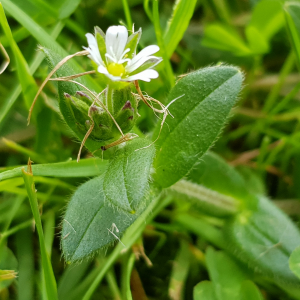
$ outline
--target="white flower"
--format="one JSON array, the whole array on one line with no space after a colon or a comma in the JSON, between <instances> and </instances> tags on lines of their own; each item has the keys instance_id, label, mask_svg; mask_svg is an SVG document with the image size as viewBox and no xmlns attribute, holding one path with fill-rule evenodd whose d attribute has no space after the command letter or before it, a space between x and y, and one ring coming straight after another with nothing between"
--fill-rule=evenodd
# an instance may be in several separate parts
<instances>
[{"instance_id":1,"label":"white flower","mask_svg":"<svg viewBox=\"0 0 300 300\"><path fill-rule=\"evenodd\" d=\"M148 46L136 54L136 50L141 34L141 29L128 37L128 32L125 26L112 26L107 29L106 36L99 27L95 27L95 36L90 33L86 34L88 45L88 47L82 47L90 52L89 53L88 57L96 63L98 72L103 74L113 81L122 81L129 82L137 80L149 81L158 77L158 71L151 69L158 64L162 59L152 55L159 51L159 47L155 45Z\"/></svg>"}]
</instances>

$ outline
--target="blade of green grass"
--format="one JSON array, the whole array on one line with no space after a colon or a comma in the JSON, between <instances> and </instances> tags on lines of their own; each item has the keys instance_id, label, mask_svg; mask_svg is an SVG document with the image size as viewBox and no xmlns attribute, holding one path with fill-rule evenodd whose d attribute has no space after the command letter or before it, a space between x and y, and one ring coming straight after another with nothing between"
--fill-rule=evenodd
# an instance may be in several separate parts
<instances>
[{"instance_id":1,"label":"blade of green grass","mask_svg":"<svg viewBox=\"0 0 300 300\"><path fill-rule=\"evenodd\" d=\"M11 90L13 90L9 98L7 98L1 107L0 116L0 128L3 123L4 120L7 116L12 107L18 98L22 91L21 85L19 83ZM37 69L42 62L44 58L44 54L40 52L39 52L32 62L29 66L29 70L31 75L34 74ZM59 22L58 23L53 29L51 33L51 37L52 37L54 41L56 39L63 28L63 23Z\"/></svg>"},{"instance_id":2,"label":"blade of green grass","mask_svg":"<svg viewBox=\"0 0 300 300\"><path fill-rule=\"evenodd\" d=\"M90 177L100 175L105 172L108 164L108 161L97 158L91 159L83 159L79 161L81 162L72 161L49 164L32 165L33 172L38 176L44 176L67 177ZM5 171L0 174L0 181L7 179L18 177L22 176L22 171L23 167L19 167L12 170Z\"/></svg>"},{"instance_id":3,"label":"blade of green grass","mask_svg":"<svg viewBox=\"0 0 300 300\"><path fill-rule=\"evenodd\" d=\"M1 0L3 6L5 10L13 16L20 24L24 26L39 43L44 46L51 49L55 48L58 52L59 51L64 57L70 54L57 42L37 23L16 5L12 2L8 0ZM99 85L89 76L86 76L86 81L90 88L97 90L99 89ZM73 60L73 64L82 72L87 71L80 67L82 66L74 61Z\"/></svg>"},{"instance_id":4,"label":"blade of green grass","mask_svg":"<svg viewBox=\"0 0 300 300\"><path fill-rule=\"evenodd\" d=\"M27 108L29 108L34 97L38 90L36 83L30 72L28 65L21 51L15 41L14 41L12 33L4 12L4 11L2 6L0 2L0 22L2 26L4 32L8 40L10 47L13 52L16 64L18 79L20 83L22 88L23 94Z\"/></svg>"},{"instance_id":5,"label":"blade of green grass","mask_svg":"<svg viewBox=\"0 0 300 300\"><path fill-rule=\"evenodd\" d=\"M122 0L123 6L124 11L127 24L128 31L129 30L133 29L132 28L132 20L129 7L127 0Z\"/></svg>"},{"instance_id":6,"label":"blade of green grass","mask_svg":"<svg viewBox=\"0 0 300 300\"><path fill-rule=\"evenodd\" d=\"M286 2L284 8L286 21L287 25L290 35L292 44L294 48L295 52L297 56L299 70L300 68L300 21L299 17L300 9L300 4L294 1L295 2Z\"/></svg>"},{"instance_id":7,"label":"blade of green grass","mask_svg":"<svg viewBox=\"0 0 300 300\"><path fill-rule=\"evenodd\" d=\"M22 174L29 199L30 204L35 221L36 226L39 238L41 256L43 271L45 282L48 299L54 300L58 299L57 294L57 290L56 283L50 259L47 253L42 226L40 214L39 210L38 205L37 197L30 163L29 161L28 168L29 170L26 172L24 168L22 170Z\"/></svg>"},{"instance_id":8,"label":"blade of green grass","mask_svg":"<svg viewBox=\"0 0 300 300\"><path fill-rule=\"evenodd\" d=\"M169 58L167 54L165 45L161 28L160 24L159 13L158 4L158 0L153 0L153 22L156 36L158 44L160 48L160 54L161 52L163 58L163 62L165 66L166 76L169 83L169 86L172 87L175 85L175 80L171 64L169 60Z\"/></svg>"},{"instance_id":9,"label":"blade of green grass","mask_svg":"<svg viewBox=\"0 0 300 300\"><path fill-rule=\"evenodd\" d=\"M167 51L167 56L170 58L184 34L186 30L193 15L197 0L180 0L175 2L173 9L173 13L169 21L164 35L164 39L165 47Z\"/></svg>"},{"instance_id":10,"label":"blade of green grass","mask_svg":"<svg viewBox=\"0 0 300 300\"><path fill-rule=\"evenodd\" d=\"M30 300L34 299L34 280L32 280L34 277L34 265L33 242L33 236L32 231L29 227L17 233L15 241L16 241L19 272L18 273L18 300Z\"/></svg>"}]
</instances>

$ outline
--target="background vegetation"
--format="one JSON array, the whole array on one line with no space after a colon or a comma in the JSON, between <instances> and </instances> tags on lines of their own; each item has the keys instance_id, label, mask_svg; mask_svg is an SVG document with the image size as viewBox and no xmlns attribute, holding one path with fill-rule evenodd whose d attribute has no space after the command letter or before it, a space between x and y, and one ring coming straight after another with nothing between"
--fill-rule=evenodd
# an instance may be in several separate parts
<instances>
[{"instance_id":1,"label":"background vegetation","mask_svg":"<svg viewBox=\"0 0 300 300\"><path fill-rule=\"evenodd\" d=\"M288 2L272 0L197 0L162 1L152 0L1 0L0 13L0 41L11 60L8 68L0 77L0 162L0 299L56 299L56 283L59 299L207 299L300 299L300 285L281 273L281 263L289 258L299 235L294 225L298 226L300 211L300 106L300 5L298 1ZM245 75L243 90L222 134L211 150L217 154L208 154L189 176L190 180L217 192L243 199L246 189L253 194L270 196L273 203L265 207L259 225L267 228L265 238L271 241L268 247L255 241L255 237L245 234L242 227L230 233L244 248L244 253L253 248L254 261L233 247L229 249L222 233L228 222L202 207L195 209L194 202L177 193L148 208L149 214L139 221L128 235L124 237L123 244L135 242L132 249L121 255L122 245L108 249L92 260L69 266L61 256L59 236L63 212L70 197L79 185L101 172L101 161L95 171L93 160L83 160L79 163L63 163L76 158L79 144L60 117L57 101L57 89L55 84L49 83L44 90L31 124L27 126L28 110L38 88L50 71L42 53L37 51L38 45L57 49L65 55L79 51L87 44L85 36L96 24L103 29L120 23L143 30L140 47L152 44L159 44L164 61L159 66L160 77L148 83L141 83L141 89L164 103L171 88L182 75L204 67L224 63L240 67ZM139 130L147 136L152 132L158 119L146 106L140 106ZM35 164L62 163L43 167L33 166L34 179L38 193L28 198L26 187L32 184L30 175L21 173L17 167L26 165L29 157ZM260 255L285 245L284 255L260 260ZM290 262L290 268L299 277L299 252L295 251ZM90 61L85 58L74 58L83 71L91 69ZM277 210L274 205L280 207L293 220L294 224ZM5 52L1 51L0 56L4 66L6 59ZM82 157L91 157L86 149ZM137 261L132 253L142 256ZM132 296L129 288L130 276ZM35 221L37 232L33 231ZM254 254L256 248L260 254Z\"/></svg>"}]
</instances>

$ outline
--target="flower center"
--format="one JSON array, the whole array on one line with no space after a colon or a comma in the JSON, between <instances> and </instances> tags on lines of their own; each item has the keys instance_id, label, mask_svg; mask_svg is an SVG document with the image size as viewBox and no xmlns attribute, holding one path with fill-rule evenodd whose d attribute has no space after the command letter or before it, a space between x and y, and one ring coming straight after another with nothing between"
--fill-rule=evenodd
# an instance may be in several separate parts
<instances>
[{"instance_id":1,"label":"flower center","mask_svg":"<svg viewBox=\"0 0 300 300\"><path fill-rule=\"evenodd\" d=\"M116 76L122 76L125 72L125 68L122 64L114 63L110 63L107 68L108 72L113 75Z\"/></svg>"}]
</instances>

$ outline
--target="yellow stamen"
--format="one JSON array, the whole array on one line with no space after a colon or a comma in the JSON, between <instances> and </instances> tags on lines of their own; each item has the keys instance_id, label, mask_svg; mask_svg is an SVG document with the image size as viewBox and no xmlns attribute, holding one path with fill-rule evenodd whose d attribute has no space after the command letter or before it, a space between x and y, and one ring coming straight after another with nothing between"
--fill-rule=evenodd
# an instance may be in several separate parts
<instances>
[{"instance_id":1,"label":"yellow stamen","mask_svg":"<svg viewBox=\"0 0 300 300\"><path fill-rule=\"evenodd\" d=\"M107 69L109 73L115 76L122 76L125 72L125 68L122 64L112 63L108 65Z\"/></svg>"}]
</instances>

